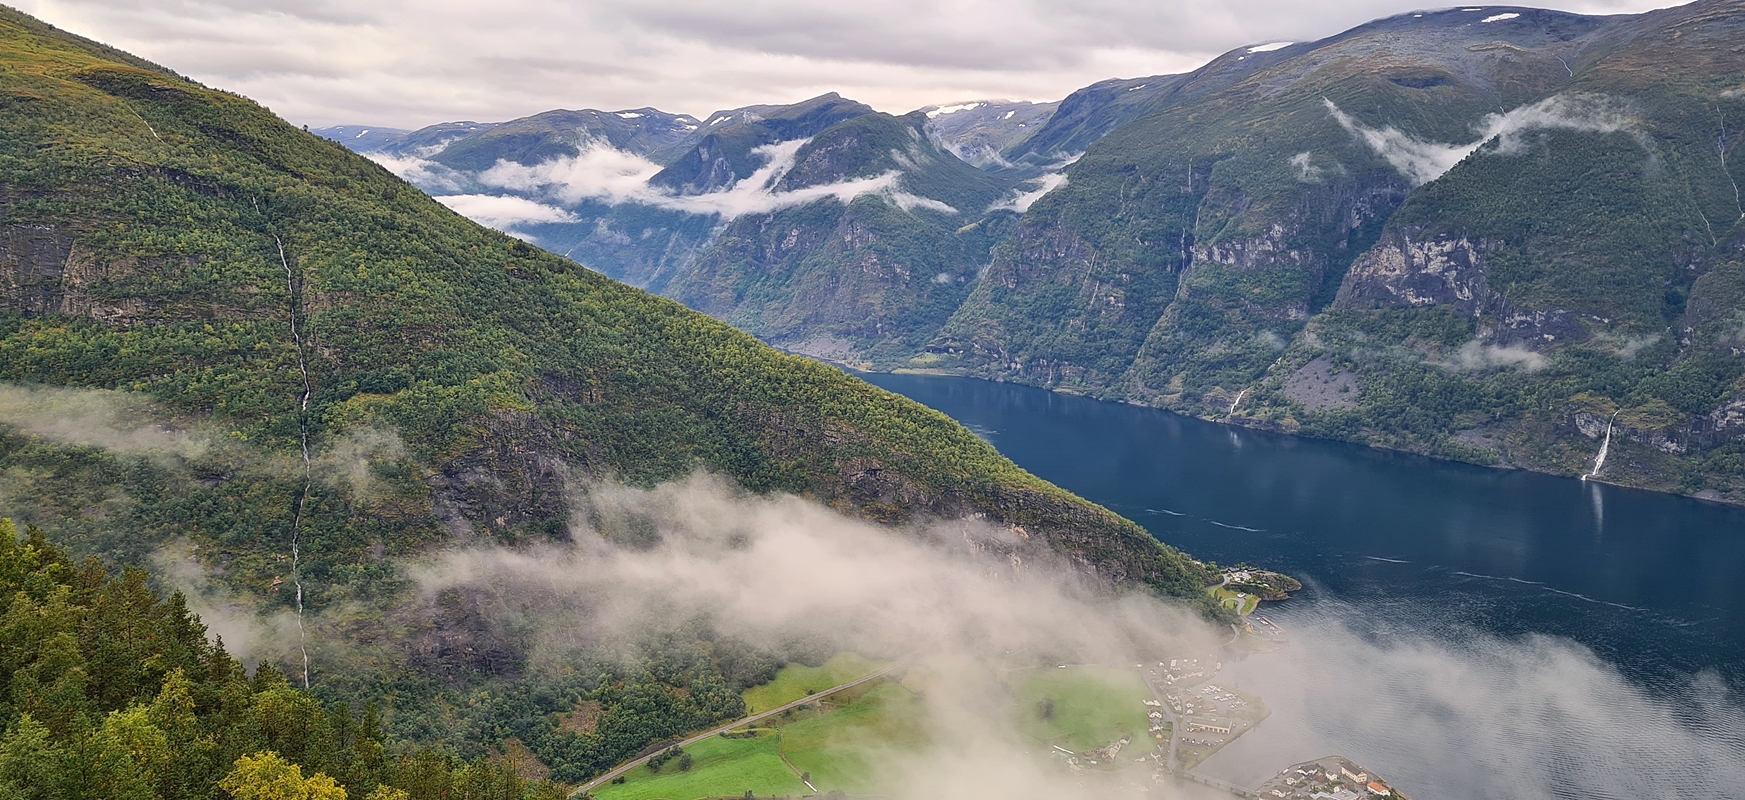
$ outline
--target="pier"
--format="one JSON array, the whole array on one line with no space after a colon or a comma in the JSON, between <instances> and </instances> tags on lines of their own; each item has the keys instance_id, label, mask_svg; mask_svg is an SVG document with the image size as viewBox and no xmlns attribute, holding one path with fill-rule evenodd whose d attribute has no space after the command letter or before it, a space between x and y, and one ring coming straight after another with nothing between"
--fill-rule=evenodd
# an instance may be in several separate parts
<instances>
[{"instance_id":1,"label":"pier","mask_svg":"<svg viewBox=\"0 0 1745 800\"><path fill-rule=\"evenodd\" d=\"M1256 798L1260 796L1256 791L1245 788L1217 779L1188 772L1181 775L1182 779L1227 792L1239 797L1248 798Z\"/></svg>"}]
</instances>

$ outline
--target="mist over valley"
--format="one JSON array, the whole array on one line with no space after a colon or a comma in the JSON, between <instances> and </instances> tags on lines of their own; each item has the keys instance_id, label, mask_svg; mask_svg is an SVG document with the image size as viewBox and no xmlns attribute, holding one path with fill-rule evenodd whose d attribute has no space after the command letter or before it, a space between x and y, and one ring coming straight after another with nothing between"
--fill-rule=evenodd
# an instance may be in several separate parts
<instances>
[{"instance_id":1,"label":"mist over valley","mask_svg":"<svg viewBox=\"0 0 1745 800\"><path fill-rule=\"evenodd\" d=\"M1565 0L1560 7L1402 8L1393 3L914 7L521 1L480 9L41 0L0 19L0 800L711 800L719 798L1730 798L1745 787L1745 208L1734 146L1745 123L1745 1Z\"/></svg>"}]
</instances>

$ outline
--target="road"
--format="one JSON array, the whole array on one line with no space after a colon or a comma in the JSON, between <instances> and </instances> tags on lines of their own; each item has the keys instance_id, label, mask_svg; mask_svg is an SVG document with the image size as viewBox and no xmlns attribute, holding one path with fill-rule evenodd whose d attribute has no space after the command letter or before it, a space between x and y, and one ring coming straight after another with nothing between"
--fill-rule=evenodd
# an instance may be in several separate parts
<instances>
[{"instance_id":1,"label":"road","mask_svg":"<svg viewBox=\"0 0 1745 800\"><path fill-rule=\"evenodd\" d=\"M854 681L814 694L776 708L733 721L677 742L669 746L686 747L733 729L751 724L880 678L904 666L903 662L898 662ZM574 798L590 791L594 788L644 764L660 752L668 748L663 748L625 763L578 787L569 797Z\"/></svg>"},{"instance_id":2,"label":"road","mask_svg":"<svg viewBox=\"0 0 1745 800\"><path fill-rule=\"evenodd\" d=\"M1146 675L1146 671L1142 671L1140 675L1142 681L1151 693L1153 698L1160 704L1159 708L1169 719L1171 730L1166 765L1167 769L1173 774L1176 768L1177 760L1177 742L1183 732L1181 719L1169 704L1167 697L1153 683Z\"/></svg>"}]
</instances>

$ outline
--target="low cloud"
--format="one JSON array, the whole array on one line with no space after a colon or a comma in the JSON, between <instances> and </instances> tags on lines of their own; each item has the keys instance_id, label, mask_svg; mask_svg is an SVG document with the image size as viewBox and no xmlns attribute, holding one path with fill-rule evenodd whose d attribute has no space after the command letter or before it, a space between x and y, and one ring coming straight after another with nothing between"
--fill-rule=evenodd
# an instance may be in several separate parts
<instances>
[{"instance_id":1,"label":"low cloud","mask_svg":"<svg viewBox=\"0 0 1745 800\"><path fill-rule=\"evenodd\" d=\"M1498 153L1505 155L1521 153L1526 147L1525 133L1555 129L1602 133L1632 130L1636 123L1607 97L1592 95L1558 95L1505 113L1485 115L1474 127L1477 139L1467 144L1446 144L1420 140L1391 126L1373 128L1366 126L1324 97L1323 102L1338 124L1390 164L1415 186L1434 181L1493 138L1499 142Z\"/></svg>"},{"instance_id":2,"label":"low cloud","mask_svg":"<svg viewBox=\"0 0 1745 800\"><path fill-rule=\"evenodd\" d=\"M1057 160L1042 167L1044 174L1023 183L1035 188L1027 189L1018 189L1010 196L991 205L987 211L1009 210L1025 213L1039 199L1054 190L1067 184L1066 170L1085 155L1081 152L1061 155Z\"/></svg>"},{"instance_id":3,"label":"low cloud","mask_svg":"<svg viewBox=\"0 0 1745 800\"><path fill-rule=\"evenodd\" d=\"M373 473L374 465L387 461L397 461L408 455L403 441L396 431L386 428L358 428L347 432L318 454L311 464L312 476L328 485L349 487L354 500L369 500L378 494L378 482Z\"/></svg>"},{"instance_id":4,"label":"low cloud","mask_svg":"<svg viewBox=\"0 0 1745 800\"><path fill-rule=\"evenodd\" d=\"M920 209L949 214L958 213L951 205L901 190L901 170L892 170L873 176L784 190L776 188L795 164L799 152L810 140L798 139L756 147L751 152L765 160L755 172L723 189L699 194L679 194L648 184L661 167L637 155L617 150L603 143L587 143L577 155L555 159L530 166L502 160L476 177L483 186L544 198L558 204L571 205L589 200L616 204L631 203L727 220L830 200L846 204L862 196L877 196L906 211ZM501 229L507 209L534 213L532 206L561 212L559 208L520 198L525 205L497 207L477 199L491 195L466 195L465 209L445 197L437 197L454 209L484 224ZM546 219L560 222L574 219Z\"/></svg>"},{"instance_id":5,"label":"low cloud","mask_svg":"<svg viewBox=\"0 0 1745 800\"><path fill-rule=\"evenodd\" d=\"M171 418L169 414L141 396L116 391L0 384L0 422L61 444L97 448L123 454L170 456L181 458L194 458L206 453L211 443L206 435L162 422Z\"/></svg>"},{"instance_id":6,"label":"low cloud","mask_svg":"<svg viewBox=\"0 0 1745 800\"><path fill-rule=\"evenodd\" d=\"M1587 649L1566 640L1537 636L1503 638L1468 630L1446 632L1434 639L1404 632L1359 610L1326 600L1302 611L1283 610L1276 616L1291 632L1287 666L1268 656L1237 663L1225 678L1262 697L1273 713L1265 722L1207 763L1200 771L1249 784L1284 765L1338 751L1381 773L1409 795L1447 799L1506 797L1524 800L1729 796L1745 781L1745 712L1737 695L1711 674L1699 674L1645 691Z\"/></svg>"},{"instance_id":7,"label":"low cloud","mask_svg":"<svg viewBox=\"0 0 1745 800\"><path fill-rule=\"evenodd\" d=\"M1522 347L1514 346L1500 346L1485 344L1478 340L1471 340L1461 347L1449 365L1462 370L1477 371L1501 368L1520 368L1532 372L1544 368L1549 362L1544 355Z\"/></svg>"},{"instance_id":8,"label":"low cloud","mask_svg":"<svg viewBox=\"0 0 1745 800\"><path fill-rule=\"evenodd\" d=\"M235 593L223 584L213 581L201 562L197 547L188 541L175 541L151 553L152 573L184 596L189 607L207 628L208 637L221 640L226 650L247 667L264 662L289 663L298 651L298 625L295 612L281 608L263 614L258 599Z\"/></svg>"},{"instance_id":9,"label":"low cloud","mask_svg":"<svg viewBox=\"0 0 1745 800\"><path fill-rule=\"evenodd\" d=\"M638 155L619 150L601 142L587 142L576 156L554 159L532 166L501 160L478 176L479 182L489 187L527 193L542 193L561 203L572 205L587 200L597 200L611 203L638 202L654 194L647 182L661 170L661 166Z\"/></svg>"},{"instance_id":10,"label":"low cloud","mask_svg":"<svg viewBox=\"0 0 1745 800\"><path fill-rule=\"evenodd\" d=\"M1664 338L1660 333L1642 336L1623 336L1614 338L1606 337L1601 340L1614 354L1623 359L1628 360L1633 359L1644 350L1657 344Z\"/></svg>"},{"instance_id":11,"label":"low cloud","mask_svg":"<svg viewBox=\"0 0 1745 800\"><path fill-rule=\"evenodd\" d=\"M947 796L1034 798L1217 797L1168 780L1089 781L1073 777L1037 742L1016 734L1009 681L1014 669L1070 663L1129 667L1156 658L1208 655L1229 635L1170 603L1139 593L1110 592L1054 560L1019 555L1025 540L1018 532L969 520L892 529L852 520L804 499L748 496L711 477L698 477L648 490L594 486L580 505L572 545L524 550L478 549L447 552L413 572L427 598L459 589L501 611L504 626L536 630L548 656L675 629L700 616L725 634L770 648L798 639L908 664L924 680L925 744L900 749L870 744L860 752L898 799ZM1217 680L1260 695L1273 715L1199 769L1251 786L1292 762L1335 753L1352 757L1416 796L1524 798L1720 796L1745 783L1745 733L1737 698L1716 681L1696 676L1675 696L1649 694L1577 644L1538 637L1507 639L1479 634L1377 636L1362 612L1304 598L1276 613L1292 631L1282 653L1225 658L1230 671Z\"/></svg>"},{"instance_id":12,"label":"low cloud","mask_svg":"<svg viewBox=\"0 0 1745 800\"><path fill-rule=\"evenodd\" d=\"M451 194L462 191L471 183L467 175L441 164L416 155L399 155L378 151L365 155L397 176L424 191L434 195Z\"/></svg>"},{"instance_id":13,"label":"low cloud","mask_svg":"<svg viewBox=\"0 0 1745 800\"><path fill-rule=\"evenodd\" d=\"M1297 176L1300 181L1307 183L1319 183L1322 179L1322 170L1312 164L1312 154L1308 152L1303 152L1292 157L1289 161L1290 165L1297 170Z\"/></svg>"},{"instance_id":14,"label":"low cloud","mask_svg":"<svg viewBox=\"0 0 1745 800\"><path fill-rule=\"evenodd\" d=\"M529 225L577 222L579 217L564 209L515 196L478 194L435 196L436 200L458 213L484 225L513 235L519 233L519 228Z\"/></svg>"},{"instance_id":15,"label":"low cloud","mask_svg":"<svg viewBox=\"0 0 1745 800\"><path fill-rule=\"evenodd\" d=\"M1029 190L1016 190L1012 196L990 205L989 211L1011 210L1023 214L1039 199L1050 192L1067 184L1068 178L1064 172L1051 172L1026 182L1036 187Z\"/></svg>"},{"instance_id":16,"label":"low cloud","mask_svg":"<svg viewBox=\"0 0 1745 800\"><path fill-rule=\"evenodd\" d=\"M1185 611L1140 595L1111 596L1067 569L1053 569L1047 555L1014 531L972 521L941 523L900 532L849 518L802 498L745 496L720 479L700 475L650 490L608 485L590 488L581 504L572 548L453 550L412 573L428 594L455 586L505 592L536 603L529 612L562 637L603 642L707 614L721 630L753 641L780 642L797 635L826 638L836 647L892 655L917 652L958 655L1016 652L1070 654L1118 663L1182 637L1201 637L1208 647L1217 637Z\"/></svg>"}]
</instances>

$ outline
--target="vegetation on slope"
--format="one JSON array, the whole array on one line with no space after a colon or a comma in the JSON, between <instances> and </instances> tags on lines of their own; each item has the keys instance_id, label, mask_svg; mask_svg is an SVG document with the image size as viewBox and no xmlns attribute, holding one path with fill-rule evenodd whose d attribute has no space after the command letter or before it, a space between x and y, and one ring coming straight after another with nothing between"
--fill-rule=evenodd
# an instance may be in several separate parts
<instances>
[{"instance_id":1,"label":"vegetation on slope","mask_svg":"<svg viewBox=\"0 0 1745 800\"><path fill-rule=\"evenodd\" d=\"M533 666L526 638L494 628L464 592L405 604L401 558L451 543L517 543L564 538L572 489L595 479L648 484L708 469L754 491L791 491L879 521L972 514L1023 530L1030 547L1055 550L1106 579L1197 598L1204 570L1126 521L1026 474L950 419L813 362L783 355L713 320L467 222L368 161L285 124L251 101L200 86L8 11L0 15L0 339L0 381L74 387L188 448L136 449L42 433L14 415L0 439L4 513L30 520L74 552L107 554L134 565L167 553L243 612L294 611L311 631L315 691L328 699L378 700L391 737L450 743L470 757L526 749L558 780L580 780L658 740L741 712L737 691L768 679L781 659L716 640L706 631L650 644L629 665L607 653Z\"/></svg>"},{"instance_id":2,"label":"vegetation on slope","mask_svg":"<svg viewBox=\"0 0 1745 800\"><path fill-rule=\"evenodd\" d=\"M33 529L23 542L9 519L0 522L0 686L0 797L16 800L175 800L284 797L385 800L555 800L566 795L554 784L527 784L512 769L483 760L468 763L440 750L389 746L373 704L357 714L343 704L326 705L288 684L282 672L264 664L252 675L218 643L208 642L206 629L178 595L163 599L151 592L144 573L133 569L114 577L95 559L78 564Z\"/></svg>"},{"instance_id":3,"label":"vegetation on slope","mask_svg":"<svg viewBox=\"0 0 1745 800\"><path fill-rule=\"evenodd\" d=\"M1599 18L1531 10L1491 22L1462 10L1403 15L1265 55L1232 53L1180 81L1182 96L1099 141L1069 171L1068 184L1037 202L923 360L930 365L1166 407L1200 416L1478 461L1570 474L1587 472L1609 414L1629 420L1604 479L1745 501L1737 450L1745 445L1745 387L1736 314L1745 313L1745 297L1729 279L1740 255L1739 159L1727 156L1740 111L1739 2L1710 0L1634 17ZM1462 159L1455 146L1493 137Z\"/></svg>"}]
</instances>

